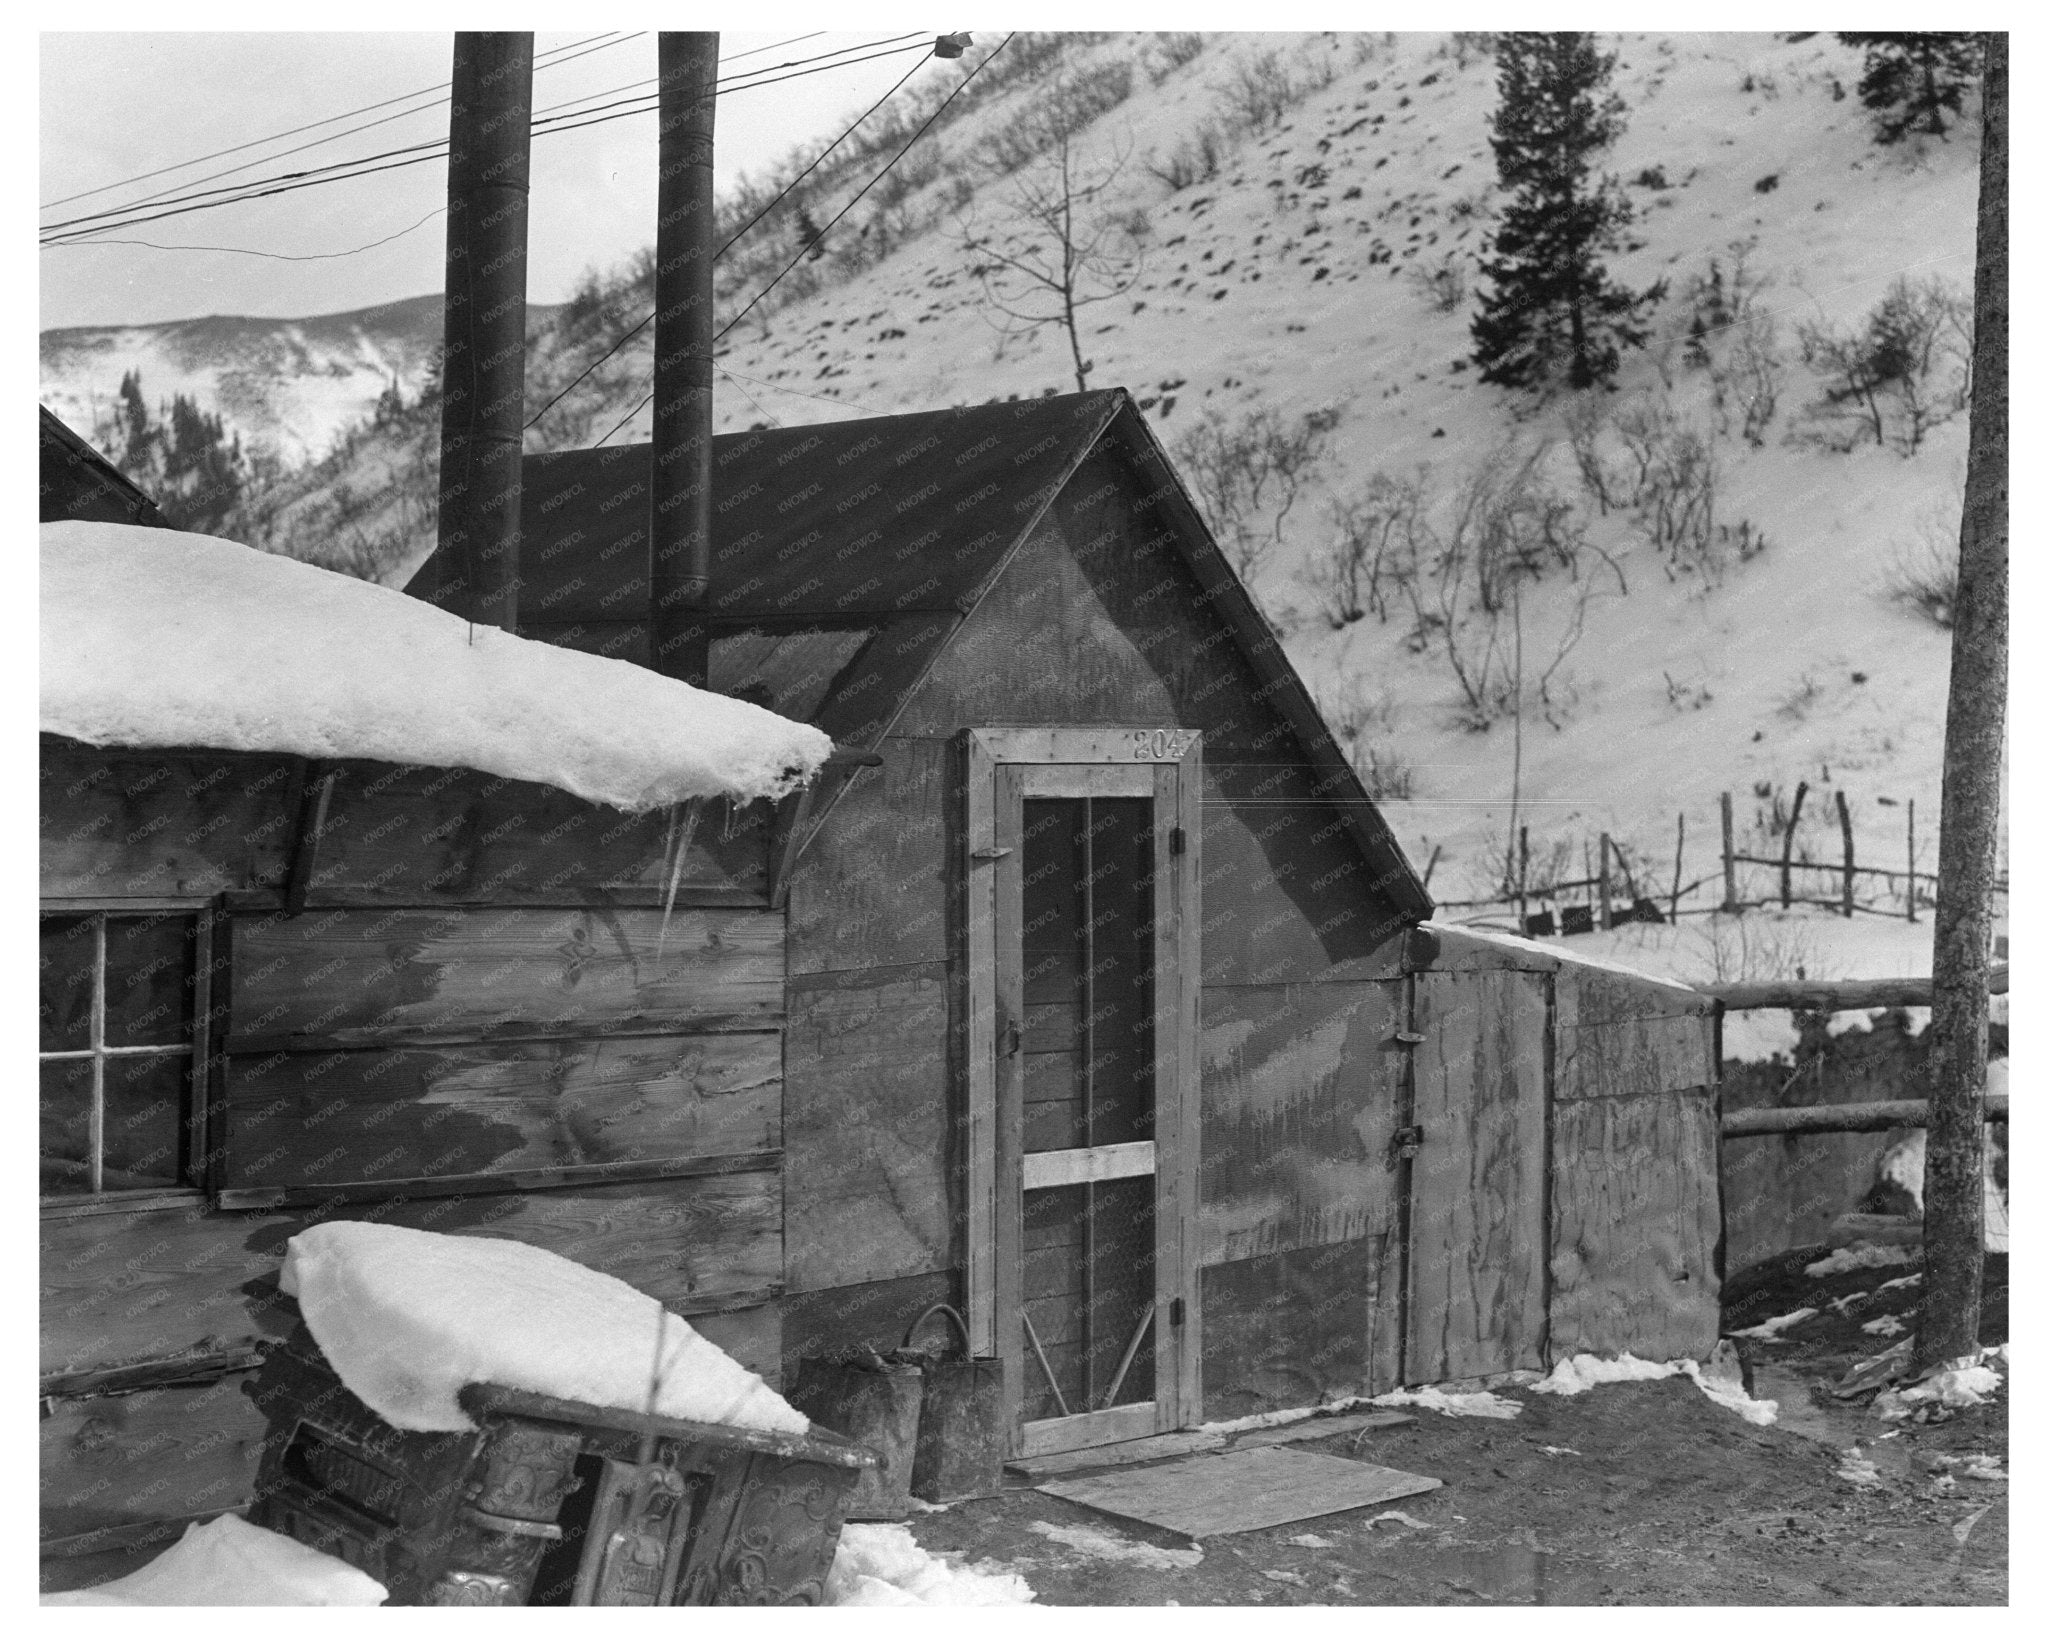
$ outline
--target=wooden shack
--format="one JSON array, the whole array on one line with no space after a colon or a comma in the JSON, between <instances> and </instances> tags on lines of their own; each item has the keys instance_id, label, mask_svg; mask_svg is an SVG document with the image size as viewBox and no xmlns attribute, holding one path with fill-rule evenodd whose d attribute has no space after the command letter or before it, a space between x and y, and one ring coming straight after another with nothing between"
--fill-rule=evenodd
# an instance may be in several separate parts
<instances>
[{"instance_id":1,"label":"wooden shack","mask_svg":"<svg viewBox=\"0 0 2048 1638\"><path fill-rule=\"evenodd\" d=\"M44 1538L56 1553L99 1547L243 1501L261 1425L237 1381L284 1322L271 1281L287 1236L330 1214L532 1239L651 1291L771 1380L804 1354L894 1342L933 1300L961 1306L980 1349L1005 1359L1016 1453L1062 1450L1394 1387L1540 1366L1578 1350L1698 1355L1717 1335L1717 1209L1711 1003L1679 988L1427 924L1430 900L1126 393L1115 391L717 438L709 685L825 729L841 751L808 790L777 805L631 818L539 786L461 770L43 744L45 927L98 917L111 955L136 927L152 971L190 977L180 1053L186 1132L175 1179L44 1199ZM521 634L638 661L647 655L646 447L538 455L526 463ZM430 560L412 589L446 598L460 574Z\"/></svg>"}]
</instances>

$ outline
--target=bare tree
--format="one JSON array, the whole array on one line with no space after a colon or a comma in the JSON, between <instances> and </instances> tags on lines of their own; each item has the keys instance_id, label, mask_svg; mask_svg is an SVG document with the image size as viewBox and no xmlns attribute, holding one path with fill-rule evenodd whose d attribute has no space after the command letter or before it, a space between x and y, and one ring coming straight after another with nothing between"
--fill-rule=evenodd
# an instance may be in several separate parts
<instances>
[{"instance_id":1,"label":"bare tree","mask_svg":"<svg viewBox=\"0 0 2048 1638\"><path fill-rule=\"evenodd\" d=\"M1925 1291L1915 1349L1916 1365L1925 1368L1977 1350L1983 1264L1983 1100L1988 1048L1988 979L2008 649L2007 395L2008 391L2007 36L1984 34L1983 128L1977 233L1974 381L1945 737L1933 999L1934 1068L1925 1161Z\"/></svg>"},{"instance_id":2,"label":"bare tree","mask_svg":"<svg viewBox=\"0 0 2048 1638\"><path fill-rule=\"evenodd\" d=\"M1069 342L1078 390L1086 391L1089 368L1079 337L1078 315L1081 308L1122 295L1136 283L1143 266L1141 213L1110 211L1103 200L1128 159L1128 149L1119 151L1105 167L1091 170L1082 163L1071 136L1062 130L1042 160L1017 178L1000 225L983 231L970 220L961 223L961 238L988 305L1001 315L1004 335L1031 332L1048 325L1058 325Z\"/></svg>"}]
</instances>

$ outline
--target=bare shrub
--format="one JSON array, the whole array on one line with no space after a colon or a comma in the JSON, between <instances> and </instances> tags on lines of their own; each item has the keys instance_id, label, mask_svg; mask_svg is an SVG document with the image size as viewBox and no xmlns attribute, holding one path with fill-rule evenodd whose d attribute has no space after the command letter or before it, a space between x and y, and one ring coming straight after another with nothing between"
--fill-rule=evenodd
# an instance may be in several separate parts
<instances>
[{"instance_id":1,"label":"bare shrub","mask_svg":"<svg viewBox=\"0 0 2048 1638\"><path fill-rule=\"evenodd\" d=\"M1341 629L1372 614L1385 624L1405 566L1414 560L1417 530L1422 527L1423 493L1420 478L1398 479L1383 473L1374 473L1361 499L1335 497L1330 504L1333 534L1329 546L1306 566L1305 579L1321 596L1324 615L1333 629Z\"/></svg>"},{"instance_id":2,"label":"bare shrub","mask_svg":"<svg viewBox=\"0 0 2048 1638\"><path fill-rule=\"evenodd\" d=\"M1919 280L1902 277L1892 285L1858 330L1845 331L1825 321L1802 322L1797 331L1804 361L1821 378L1821 397L1809 405L1805 415L1819 442L1838 451L1853 449L1865 440L1890 445L1908 456L1916 452L1930 429L1967 410L1971 391L1972 305L1969 295L1941 277Z\"/></svg>"},{"instance_id":3,"label":"bare shrub","mask_svg":"<svg viewBox=\"0 0 2048 1638\"><path fill-rule=\"evenodd\" d=\"M1277 50L1269 50L1235 61L1228 76L1214 90L1222 109L1231 129L1260 135L1278 123L1286 112L1303 94L1303 87L1297 84Z\"/></svg>"},{"instance_id":4,"label":"bare shrub","mask_svg":"<svg viewBox=\"0 0 2048 1638\"><path fill-rule=\"evenodd\" d=\"M1148 156L1145 169L1173 193L1196 183L1212 180L1219 174L1222 159L1229 150L1225 136L1213 121L1204 121L1191 133L1183 135L1163 161L1155 156Z\"/></svg>"},{"instance_id":5,"label":"bare shrub","mask_svg":"<svg viewBox=\"0 0 2048 1638\"><path fill-rule=\"evenodd\" d=\"M1129 99L1133 69L1128 61L1111 61L1071 72L1031 95L1025 108L980 141L976 154L996 173L1004 176L1022 168L1063 140L1071 140L1101 115Z\"/></svg>"},{"instance_id":6,"label":"bare shrub","mask_svg":"<svg viewBox=\"0 0 2048 1638\"><path fill-rule=\"evenodd\" d=\"M1458 251L1446 251L1433 262L1412 264L1408 270L1408 276L1424 293L1434 310L1441 313L1454 313L1462 306L1467 292L1465 259Z\"/></svg>"},{"instance_id":7,"label":"bare shrub","mask_svg":"<svg viewBox=\"0 0 2048 1638\"><path fill-rule=\"evenodd\" d=\"M1200 56L1207 46L1207 36L1197 31L1182 32L1164 32L1153 35L1151 43L1159 64L1148 72L1154 86Z\"/></svg>"},{"instance_id":8,"label":"bare shrub","mask_svg":"<svg viewBox=\"0 0 2048 1638\"><path fill-rule=\"evenodd\" d=\"M1328 434L1336 424L1333 413L1305 415L1290 423L1269 406L1260 406L1232 419L1213 407L1205 410L1202 418L1175 446L1176 463L1187 474L1212 530L1241 578L1250 583L1276 547L1283 543L1285 523L1322 458Z\"/></svg>"},{"instance_id":9,"label":"bare shrub","mask_svg":"<svg viewBox=\"0 0 2048 1638\"><path fill-rule=\"evenodd\" d=\"M1413 765L1392 749L1372 742L1373 738L1392 732L1396 714L1395 700L1389 689L1372 687L1356 676L1346 677L1319 702L1325 719L1369 795L1379 799L1412 800L1415 782Z\"/></svg>"},{"instance_id":10,"label":"bare shrub","mask_svg":"<svg viewBox=\"0 0 2048 1638\"><path fill-rule=\"evenodd\" d=\"M1677 416L1666 401L1644 395L1616 411L1609 422L1624 454L1619 482L1645 539L1663 554L1669 578L1696 571L1717 579L1722 565L1714 519L1717 467L1711 442Z\"/></svg>"}]
</instances>

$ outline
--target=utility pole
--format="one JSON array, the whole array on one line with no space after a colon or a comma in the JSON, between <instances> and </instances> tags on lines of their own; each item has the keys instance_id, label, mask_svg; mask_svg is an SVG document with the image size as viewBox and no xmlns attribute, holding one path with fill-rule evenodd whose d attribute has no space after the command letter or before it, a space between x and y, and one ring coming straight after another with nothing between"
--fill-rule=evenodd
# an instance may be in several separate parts
<instances>
[{"instance_id":1,"label":"utility pole","mask_svg":"<svg viewBox=\"0 0 2048 1638\"><path fill-rule=\"evenodd\" d=\"M713 402L714 124L718 33L663 32L658 36L659 158L655 283L654 380L650 513L651 665L664 674L703 687L709 669L704 606L709 588Z\"/></svg>"},{"instance_id":2,"label":"utility pole","mask_svg":"<svg viewBox=\"0 0 2048 1638\"><path fill-rule=\"evenodd\" d=\"M1983 1103L1988 1051L1989 975L2008 658L2008 224L2007 35L1983 34L1983 108L1976 254L1972 400L1944 745L1932 999L1933 1067L1924 1180L1925 1285L1914 1362L1923 1369L1978 1350L1984 1244Z\"/></svg>"},{"instance_id":3,"label":"utility pole","mask_svg":"<svg viewBox=\"0 0 2048 1638\"><path fill-rule=\"evenodd\" d=\"M479 623L515 630L518 606L529 163L533 37L532 33L456 33L450 106L438 534L441 575L432 600Z\"/></svg>"}]
</instances>

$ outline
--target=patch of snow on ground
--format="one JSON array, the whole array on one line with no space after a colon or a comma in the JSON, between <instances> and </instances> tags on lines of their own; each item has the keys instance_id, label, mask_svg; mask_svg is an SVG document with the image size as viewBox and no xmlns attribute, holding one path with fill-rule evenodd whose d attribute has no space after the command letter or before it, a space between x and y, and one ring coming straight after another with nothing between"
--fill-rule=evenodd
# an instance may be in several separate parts
<instances>
[{"instance_id":1,"label":"patch of snow on ground","mask_svg":"<svg viewBox=\"0 0 2048 1638\"><path fill-rule=\"evenodd\" d=\"M1922 1253L1918 1247L1874 1244L1866 1241L1859 1241L1849 1246L1837 1248L1825 1257L1807 1265L1804 1271L1808 1277L1817 1278L1856 1270L1901 1265L1919 1261Z\"/></svg>"},{"instance_id":2,"label":"patch of snow on ground","mask_svg":"<svg viewBox=\"0 0 2048 1638\"><path fill-rule=\"evenodd\" d=\"M1519 1416L1523 1408L1520 1403L1485 1391L1465 1393L1446 1393L1434 1387L1424 1387L1419 1389L1394 1391L1373 1397L1369 1403L1382 1407L1412 1406L1439 1411L1445 1415L1509 1419Z\"/></svg>"},{"instance_id":3,"label":"patch of snow on ground","mask_svg":"<svg viewBox=\"0 0 2048 1638\"><path fill-rule=\"evenodd\" d=\"M1885 1281L1877 1287L1877 1292L1913 1286L1921 1282L1922 1277L1920 1273L1916 1272Z\"/></svg>"},{"instance_id":4,"label":"patch of snow on ground","mask_svg":"<svg viewBox=\"0 0 2048 1638\"><path fill-rule=\"evenodd\" d=\"M905 1525L884 1523L844 1525L825 1589L824 1604L847 1607L938 1605L961 1606L1000 1606L1032 1603L1035 1595L1022 1576L992 1565L982 1568L952 1563L921 1548Z\"/></svg>"},{"instance_id":5,"label":"patch of snow on ground","mask_svg":"<svg viewBox=\"0 0 2048 1638\"><path fill-rule=\"evenodd\" d=\"M1397 1523L1412 1529L1423 1530L1433 1528L1430 1524L1400 1510L1388 1510L1372 1517L1366 1522L1369 1528L1377 1526L1382 1523Z\"/></svg>"},{"instance_id":6,"label":"patch of snow on ground","mask_svg":"<svg viewBox=\"0 0 2048 1638\"><path fill-rule=\"evenodd\" d=\"M1129 1540L1086 1525L1061 1525L1040 1521L1030 1521L1029 1531L1094 1558L1130 1562L1149 1569L1164 1570L1193 1568L1201 1563L1204 1556L1199 1544L1183 1549L1170 1549L1143 1542Z\"/></svg>"},{"instance_id":7,"label":"patch of snow on ground","mask_svg":"<svg viewBox=\"0 0 2048 1638\"><path fill-rule=\"evenodd\" d=\"M41 728L97 745L213 748L466 768L555 786L588 800L637 811L699 797L726 795L742 801L779 796L812 778L832 748L827 735L740 700L699 690L644 667L480 627L401 592L218 538L166 529L75 520L41 525Z\"/></svg>"},{"instance_id":8,"label":"patch of snow on ground","mask_svg":"<svg viewBox=\"0 0 2048 1638\"><path fill-rule=\"evenodd\" d=\"M1728 1333L1735 1336L1767 1341L1781 1340L1784 1332L1817 1314L1818 1310L1811 1307L1804 1307L1783 1315L1774 1317L1757 1325Z\"/></svg>"},{"instance_id":9,"label":"patch of snow on ground","mask_svg":"<svg viewBox=\"0 0 2048 1638\"><path fill-rule=\"evenodd\" d=\"M1531 1385L1530 1391L1571 1397L1603 1384L1626 1381L1655 1380L1678 1374L1688 1375L1707 1397L1756 1425L1769 1425L1777 1419L1776 1401L1752 1399L1737 1381L1730 1381L1702 1372L1698 1362L1686 1358L1665 1363L1647 1361L1625 1353L1611 1360L1582 1352L1558 1363L1547 1377Z\"/></svg>"},{"instance_id":10,"label":"patch of snow on ground","mask_svg":"<svg viewBox=\"0 0 2048 1638\"><path fill-rule=\"evenodd\" d=\"M42 1596L42 1605L207 1606L370 1606L383 1604L387 1588L359 1569L290 1538L255 1526L230 1513L205 1524L189 1524L181 1538L161 1555L128 1576L91 1588Z\"/></svg>"},{"instance_id":11,"label":"patch of snow on ground","mask_svg":"<svg viewBox=\"0 0 2048 1638\"><path fill-rule=\"evenodd\" d=\"M1197 1431L1207 1434L1231 1434L1272 1427L1289 1425L1315 1417L1330 1416L1377 1402L1367 1398L1354 1396L1336 1400L1329 1403L1255 1414L1232 1420L1203 1423Z\"/></svg>"},{"instance_id":12,"label":"patch of snow on ground","mask_svg":"<svg viewBox=\"0 0 2048 1638\"><path fill-rule=\"evenodd\" d=\"M487 1382L610 1407L645 1409L660 1337L659 1385L652 1408L665 1416L758 1429L806 1432L810 1423L761 1380L647 1295L614 1278L537 1247L504 1239L432 1233L385 1224L335 1220L308 1228L289 1239L281 1287L297 1299L311 1334L342 1381L383 1419L399 1428L458 1432L474 1426L455 1398L465 1383Z\"/></svg>"},{"instance_id":13,"label":"patch of snow on ground","mask_svg":"<svg viewBox=\"0 0 2048 1638\"><path fill-rule=\"evenodd\" d=\"M1882 1315L1861 1325L1862 1332L1882 1337L1890 1337L1898 1335L1906 1330L1905 1324L1897 1315Z\"/></svg>"},{"instance_id":14,"label":"patch of snow on ground","mask_svg":"<svg viewBox=\"0 0 2048 1638\"><path fill-rule=\"evenodd\" d=\"M1860 1447L1851 1446L1843 1453L1841 1461L1835 1472L1837 1477L1856 1486L1866 1488L1878 1486L1882 1483L1881 1474L1873 1462L1861 1452Z\"/></svg>"}]
</instances>

